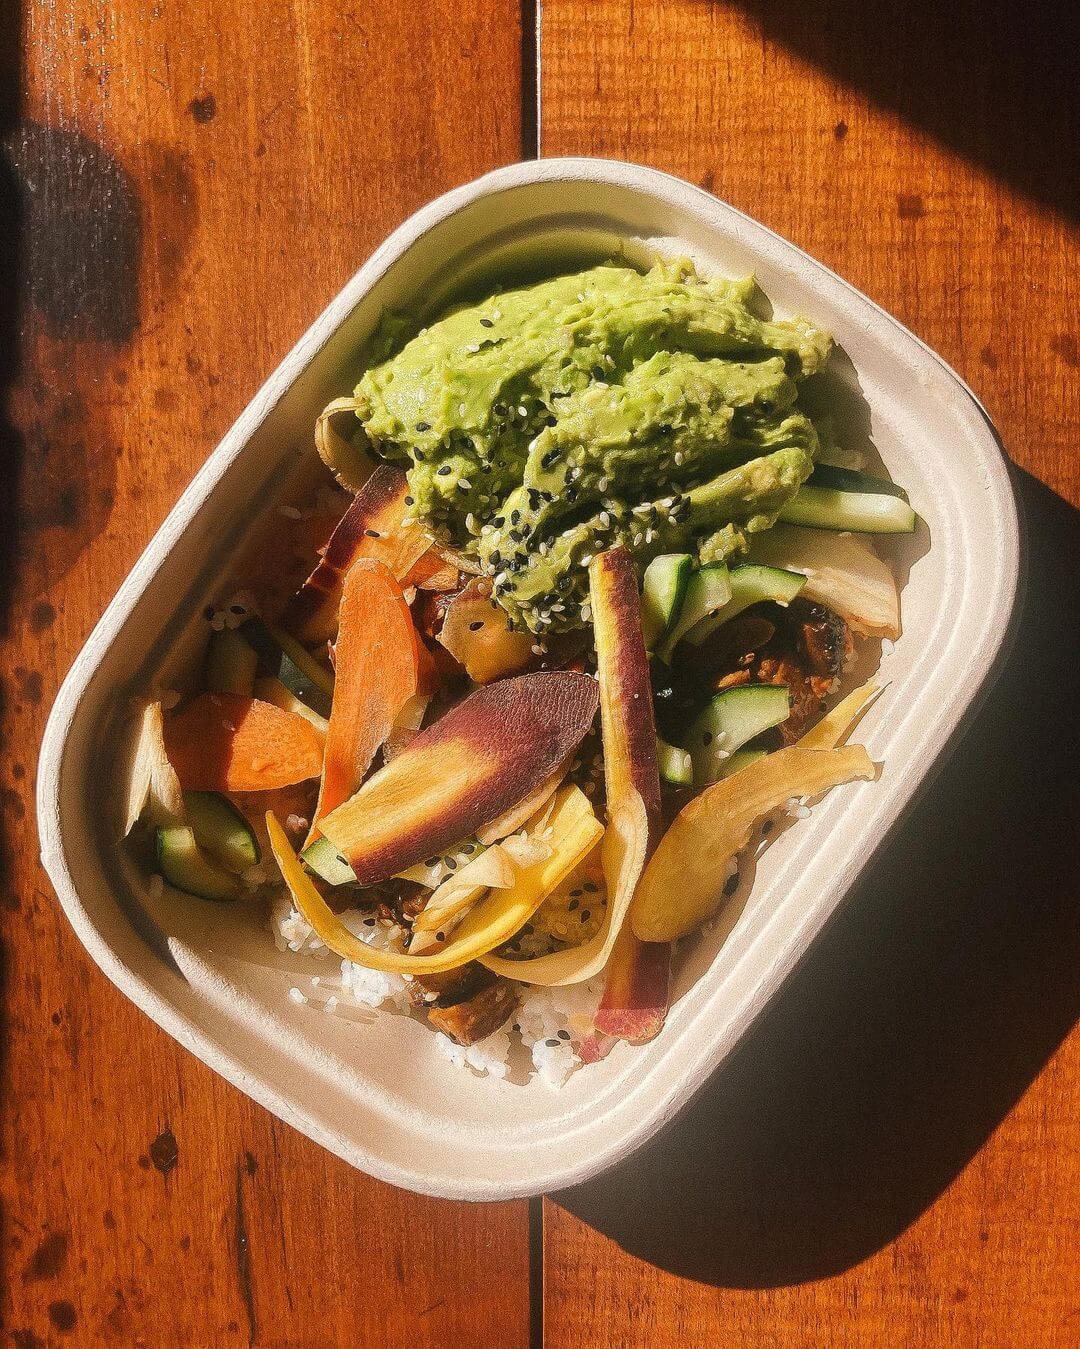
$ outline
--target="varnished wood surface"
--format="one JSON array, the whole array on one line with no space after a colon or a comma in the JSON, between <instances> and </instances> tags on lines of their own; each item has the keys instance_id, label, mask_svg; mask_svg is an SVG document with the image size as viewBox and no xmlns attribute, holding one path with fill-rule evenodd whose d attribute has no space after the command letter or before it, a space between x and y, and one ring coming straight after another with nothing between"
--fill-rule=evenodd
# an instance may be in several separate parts
<instances>
[{"instance_id":1,"label":"varnished wood surface","mask_svg":"<svg viewBox=\"0 0 1080 1349\"><path fill-rule=\"evenodd\" d=\"M6 1029L2 1087L3 1324L4 1342L141 1345L524 1345L529 1335L527 1206L466 1207L412 1196L360 1176L227 1086L136 1011L90 964L38 868L32 793L38 739L57 683L137 555L202 460L297 336L392 227L437 192L520 155L517 19L497 3L400 5L363 3L157 3L26 5L21 36L21 121L8 135L21 194L20 255L19 363L11 406L22 448L5 444L2 527L13 584L5 617L3 786L7 840L3 947Z\"/></svg>"},{"instance_id":2,"label":"varnished wood surface","mask_svg":"<svg viewBox=\"0 0 1080 1349\"><path fill-rule=\"evenodd\" d=\"M1080 1342L1076 1257L1080 1048L1070 1032L1080 1005L1075 826L1076 519L1064 503L1080 493L1080 353L1076 71L1060 5L887 6L876 0L809 0L800 6L673 0L545 0L540 64L542 153L602 153L654 164L702 183L803 246L894 312L967 377L995 420L1014 461L1031 543L1028 607L1002 681L959 753L738 1056L656 1145L611 1176L545 1203L543 1289L532 1286L532 1337L557 1345L1056 1346ZM0 374L10 391L1 501L4 877L0 1172L3 1336L13 1344L518 1345L530 1340L529 1222L525 1204L475 1209L411 1197L354 1174L213 1076L125 1002L82 953L38 868L31 796L38 740L57 683L129 566L201 461L293 339L391 227L438 191L530 149L530 46L513 5L282 0L262 4L24 5L21 31L6 32L3 124L11 161L0 238L23 283L0 313Z\"/></svg>"},{"instance_id":3,"label":"varnished wood surface","mask_svg":"<svg viewBox=\"0 0 1080 1349\"><path fill-rule=\"evenodd\" d=\"M1015 463L1031 548L1028 607L1004 679L953 761L733 1062L658 1144L611 1176L545 1204L545 1309L548 1344L576 1348L613 1345L1053 1347L1080 1343L1079 1037L1066 1038L1080 1011L1076 735L1079 528L1064 500L1080 503L1080 161L1074 152L1080 108L1075 50L1062 43L1068 6L884 4L876 0L711 4L690 0L544 0L542 153L598 153L653 164L698 182L790 238L884 305L954 365L987 406Z\"/></svg>"}]
</instances>

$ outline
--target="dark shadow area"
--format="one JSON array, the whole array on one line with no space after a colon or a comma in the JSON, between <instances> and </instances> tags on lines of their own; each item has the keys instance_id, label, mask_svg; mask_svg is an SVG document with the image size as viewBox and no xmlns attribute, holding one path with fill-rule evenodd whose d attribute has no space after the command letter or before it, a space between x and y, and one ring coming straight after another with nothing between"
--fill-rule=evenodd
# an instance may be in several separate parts
<instances>
[{"instance_id":1,"label":"dark shadow area","mask_svg":"<svg viewBox=\"0 0 1080 1349\"><path fill-rule=\"evenodd\" d=\"M768 36L882 107L887 108L1018 189L1072 219L1080 218L1080 11L1075 0L1040 0L1036 4L1005 0L920 0L900 5L882 0L806 0L800 4L780 4L773 0L727 0L756 18ZM912 198L907 209L921 212L917 196ZM841 121L835 129L841 139L849 130Z\"/></svg>"},{"instance_id":2,"label":"dark shadow area","mask_svg":"<svg viewBox=\"0 0 1080 1349\"><path fill-rule=\"evenodd\" d=\"M744 1043L671 1127L613 1173L559 1196L559 1202L629 1251L679 1275L731 1287L771 1287L829 1276L860 1262L905 1230L960 1172L1033 1081L1080 1014L1080 833L1080 751L1075 704L1080 653L1080 516L1038 481L1018 469L1014 478L1028 530L1027 592L1017 637L999 681L952 755Z\"/></svg>"}]
</instances>

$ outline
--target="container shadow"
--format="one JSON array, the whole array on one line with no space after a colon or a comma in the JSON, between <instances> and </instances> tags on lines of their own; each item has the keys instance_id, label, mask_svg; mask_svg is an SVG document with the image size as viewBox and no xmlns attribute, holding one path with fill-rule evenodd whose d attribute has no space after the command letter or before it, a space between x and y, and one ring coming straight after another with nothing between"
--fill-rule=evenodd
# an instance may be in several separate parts
<instances>
[{"instance_id":1,"label":"container shadow","mask_svg":"<svg viewBox=\"0 0 1080 1349\"><path fill-rule=\"evenodd\" d=\"M1080 158L1062 148L1075 146L1080 129L1080 14L1074 0L1040 0L1040 4L1018 4L1013 0L955 0L951 5L922 0L900 6L885 0L807 0L800 5L776 4L769 0L728 0L760 22L766 35L903 119L1069 219L1080 220ZM840 122L838 137L850 130Z\"/></svg>"},{"instance_id":2,"label":"container shadow","mask_svg":"<svg viewBox=\"0 0 1080 1349\"><path fill-rule=\"evenodd\" d=\"M612 1173L556 1197L560 1204L634 1254L678 1275L732 1288L775 1287L825 1277L852 1267L895 1238L924 1211L968 1163L1033 1081L1080 1015L1080 923L1075 878L1080 872L1077 677L1080 661L1080 515L1033 477L1017 469L1014 479L1028 528L1027 593L1014 645L996 686L954 753L739 1049L670 1128Z\"/></svg>"}]
</instances>

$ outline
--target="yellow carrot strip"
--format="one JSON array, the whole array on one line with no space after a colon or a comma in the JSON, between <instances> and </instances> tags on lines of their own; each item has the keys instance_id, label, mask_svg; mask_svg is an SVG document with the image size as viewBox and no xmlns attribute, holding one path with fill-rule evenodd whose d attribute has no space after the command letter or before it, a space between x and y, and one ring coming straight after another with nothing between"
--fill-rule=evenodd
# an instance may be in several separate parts
<instances>
[{"instance_id":1,"label":"yellow carrot strip","mask_svg":"<svg viewBox=\"0 0 1080 1349\"><path fill-rule=\"evenodd\" d=\"M645 869L629 912L633 933L642 941L664 942L677 940L693 931L710 917L722 900L722 883L729 860L748 844L758 819L794 797L812 796L855 778L873 779L876 770L865 749L859 745L824 751L793 746L777 751L705 790L684 808L664 836Z\"/></svg>"},{"instance_id":2,"label":"yellow carrot strip","mask_svg":"<svg viewBox=\"0 0 1080 1349\"><path fill-rule=\"evenodd\" d=\"M475 959L511 938L528 920L545 897L591 849L604 832L584 794L572 785L561 792L551 819L553 854L521 872L510 889L495 891L473 908L448 942L431 955L417 956L375 949L353 935L323 900L297 857L276 817L268 811L266 819L271 848L300 913L329 948L352 963L384 972L417 975L446 972Z\"/></svg>"},{"instance_id":3,"label":"yellow carrot strip","mask_svg":"<svg viewBox=\"0 0 1080 1349\"><path fill-rule=\"evenodd\" d=\"M807 749L832 749L837 747L864 707L879 691L879 686L872 680L851 692L827 714L798 740L799 747Z\"/></svg>"}]
</instances>

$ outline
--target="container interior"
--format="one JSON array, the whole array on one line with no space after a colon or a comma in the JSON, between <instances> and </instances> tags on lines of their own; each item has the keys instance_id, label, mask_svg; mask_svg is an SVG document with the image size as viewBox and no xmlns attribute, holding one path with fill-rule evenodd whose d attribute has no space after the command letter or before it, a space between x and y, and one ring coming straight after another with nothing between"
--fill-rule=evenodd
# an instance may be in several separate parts
<instances>
[{"instance_id":1,"label":"container interior","mask_svg":"<svg viewBox=\"0 0 1080 1349\"><path fill-rule=\"evenodd\" d=\"M723 1058L835 907L948 738L1001 641L1015 577L1015 523L1002 503L999 452L978 407L936 357L849 288L770 233L693 189L644 171L558 170L556 162L527 181L501 180L393 237L340 296L267 384L193 484L106 616L79 663L89 676L71 715L60 762L56 857L45 856L53 873L67 867L76 892L64 901L80 936L111 977L181 1041L270 1108L358 1166L413 1189L487 1199L557 1187L608 1164L659 1126ZM431 316L458 297L477 293L505 278L542 275L620 254L641 265L657 253L689 253L702 267L735 276L754 272L779 316L802 312L833 331L841 349L829 374L841 440L873 449L925 521L916 535L887 545L903 578L903 636L879 664L887 689L862 723L860 738L884 768L879 782L838 788L796 827L779 830L712 930L690 940L680 956L670 1021L657 1041L640 1049L620 1045L603 1064L576 1071L562 1090L490 1080L453 1067L438 1053L428 1027L403 1015L335 1016L290 1002L287 990L321 968L308 958L278 953L254 905L213 906L172 893L153 901L118 851L106 799L117 774L118 717L128 698L153 685L174 687L195 649L202 608L223 593L230 556L260 511L270 509L310 450L314 418L329 399L349 392L360 369L358 356L386 309Z\"/></svg>"}]
</instances>

